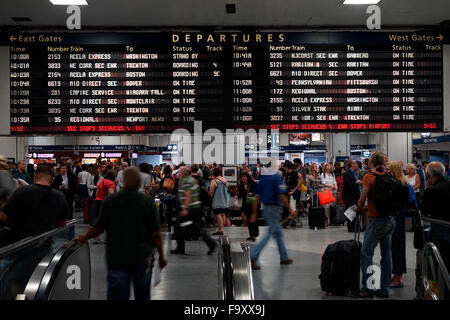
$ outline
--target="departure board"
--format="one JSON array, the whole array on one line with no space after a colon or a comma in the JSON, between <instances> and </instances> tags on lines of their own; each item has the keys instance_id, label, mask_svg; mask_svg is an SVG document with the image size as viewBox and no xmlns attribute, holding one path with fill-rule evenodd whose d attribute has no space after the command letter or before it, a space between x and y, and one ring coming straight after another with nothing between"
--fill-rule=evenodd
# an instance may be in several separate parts
<instances>
[{"instance_id":1,"label":"departure board","mask_svg":"<svg viewBox=\"0 0 450 320\"><path fill-rule=\"evenodd\" d=\"M282 132L303 132L438 131L443 129L443 45L446 37L438 33L333 32L223 32L203 33L181 32L130 33L93 33L29 34L7 35L10 49L11 135L56 134L84 134L169 133L178 128L193 130L194 121L201 121L202 129L276 129Z\"/></svg>"}]
</instances>

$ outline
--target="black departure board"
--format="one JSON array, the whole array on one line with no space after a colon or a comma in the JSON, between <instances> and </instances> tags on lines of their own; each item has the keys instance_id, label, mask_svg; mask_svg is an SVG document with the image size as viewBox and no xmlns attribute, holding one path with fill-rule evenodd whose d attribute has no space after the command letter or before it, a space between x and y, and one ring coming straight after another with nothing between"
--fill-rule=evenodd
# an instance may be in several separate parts
<instances>
[{"instance_id":1,"label":"black departure board","mask_svg":"<svg viewBox=\"0 0 450 320\"><path fill-rule=\"evenodd\" d=\"M18 135L47 134L72 134L169 133L178 128L193 129L194 121L201 121L203 131L211 128L224 129L276 129L282 132L303 132L438 131L443 129L443 62L442 45L446 39L440 33L336 32L215 32L211 33L166 32L125 34L95 33L27 34L8 35L10 50L11 134Z\"/></svg>"}]
</instances>

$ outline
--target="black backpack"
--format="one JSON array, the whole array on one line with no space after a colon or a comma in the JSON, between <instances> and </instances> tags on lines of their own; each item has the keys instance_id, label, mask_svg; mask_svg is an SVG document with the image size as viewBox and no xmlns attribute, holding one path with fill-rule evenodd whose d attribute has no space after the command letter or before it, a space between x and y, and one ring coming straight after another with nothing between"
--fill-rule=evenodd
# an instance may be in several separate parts
<instances>
[{"instance_id":1,"label":"black backpack","mask_svg":"<svg viewBox=\"0 0 450 320\"><path fill-rule=\"evenodd\" d=\"M375 174L375 181L373 193L371 193L371 197L375 206L377 213L382 217L386 217L395 216L401 214L409 200L409 187L402 184L400 181L388 174L381 175Z\"/></svg>"}]
</instances>

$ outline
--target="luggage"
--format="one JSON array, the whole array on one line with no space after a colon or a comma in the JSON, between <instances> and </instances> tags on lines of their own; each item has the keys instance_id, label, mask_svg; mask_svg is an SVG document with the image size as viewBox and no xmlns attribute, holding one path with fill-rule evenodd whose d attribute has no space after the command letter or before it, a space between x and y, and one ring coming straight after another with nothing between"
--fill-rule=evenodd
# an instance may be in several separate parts
<instances>
[{"instance_id":1,"label":"luggage","mask_svg":"<svg viewBox=\"0 0 450 320\"><path fill-rule=\"evenodd\" d=\"M344 215L345 211L345 205L339 204L334 205L336 206L331 206L330 209L330 224L335 226L340 225L344 225L346 221L346 216Z\"/></svg>"},{"instance_id":2,"label":"luggage","mask_svg":"<svg viewBox=\"0 0 450 320\"><path fill-rule=\"evenodd\" d=\"M343 240L329 245L326 249L322 257L321 272L319 276L322 291L325 291L329 295L346 295L359 289L360 281L360 253L362 245L358 238L360 238L359 221L354 224L358 227L353 240Z\"/></svg>"},{"instance_id":3,"label":"luggage","mask_svg":"<svg viewBox=\"0 0 450 320\"><path fill-rule=\"evenodd\" d=\"M312 229L316 228L320 229L324 229L325 227L325 208L320 206L318 206L318 193L316 189L314 192L313 190L312 204L310 208L309 209L308 216L308 220L309 228Z\"/></svg>"}]
</instances>

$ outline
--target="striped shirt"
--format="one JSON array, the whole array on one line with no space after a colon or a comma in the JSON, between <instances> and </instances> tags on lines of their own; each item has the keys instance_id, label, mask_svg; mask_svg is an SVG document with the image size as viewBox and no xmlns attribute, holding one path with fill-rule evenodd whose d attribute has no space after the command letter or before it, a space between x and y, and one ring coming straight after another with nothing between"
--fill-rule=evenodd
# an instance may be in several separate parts
<instances>
[{"instance_id":1,"label":"striped shirt","mask_svg":"<svg viewBox=\"0 0 450 320\"><path fill-rule=\"evenodd\" d=\"M181 208L184 209L196 209L201 208L202 202L201 204L200 195L200 190L199 186L196 181L191 175L180 180L179 181L178 192L178 196ZM191 200L189 208L185 208L185 198L186 198L185 194L189 189L192 193Z\"/></svg>"}]
</instances>

